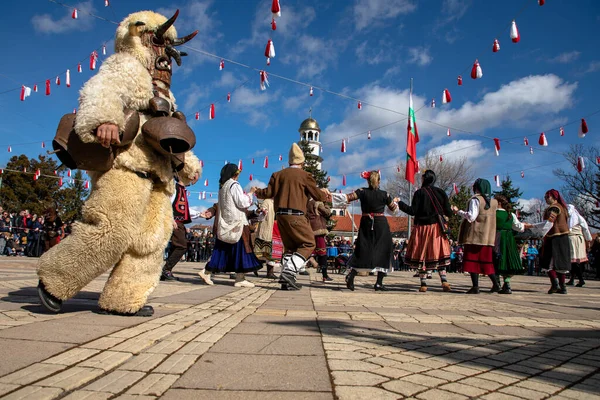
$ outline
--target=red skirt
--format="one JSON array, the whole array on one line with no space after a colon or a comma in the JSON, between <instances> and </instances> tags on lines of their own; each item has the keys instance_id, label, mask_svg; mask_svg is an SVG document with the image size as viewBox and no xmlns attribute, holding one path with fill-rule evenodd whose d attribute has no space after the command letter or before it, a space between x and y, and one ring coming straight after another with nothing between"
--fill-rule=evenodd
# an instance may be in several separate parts
<instances>
[{"instance_id":1,"label":"red skirt","mask_svg":"<svg viewBox=\"0 0 600 400\"><path fill-rule=\"evenodd\" d=\"M314 253L318 256L326 256L326 248L327 244L326 243L325 236L323 235L318 235L320 236L315 236L315 243L316 245Z\"/></svg>"},{"instance_id":2,"label":"red skirt","mask_svg":"<svg viewBox=\"0 0 600 400\"><path fill-rule=\"evenodd\" d=\"M277 221L275 221L273 226L272 245L272 249L271 258L274 260L281 260L283 253L283 244L278 226Z\"/></svg>"},{"instance_id":3,"label":"red skirt","mask_svg":"<svg viewBox=\"0 0 600 400\"><path fill-rule=\"evenodd\" d=\"M493 246L486 246L469 244L465 244L464 247L463 270L465 272L489 275L495 274L495 271L493 263Z\"/></svg>"},{"instance_id":4,"label":"red skirt","mask_svg":"<svg viewBox=\"0 0 600 400\"><path fill-rule=\"evenodd\" d=\"M404 260L407 265L421 269L432 270L445 267L450 265L450 258L451 252L449 242L447 238L442 233L439 225L436 223L428 225L418 225L413 228Z\"/></svg>"}]
</instances>

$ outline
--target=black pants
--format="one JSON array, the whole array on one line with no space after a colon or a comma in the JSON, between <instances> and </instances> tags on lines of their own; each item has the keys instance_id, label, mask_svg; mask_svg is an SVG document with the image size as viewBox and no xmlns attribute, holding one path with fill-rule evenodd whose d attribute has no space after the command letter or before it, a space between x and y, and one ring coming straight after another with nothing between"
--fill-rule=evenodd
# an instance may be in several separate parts
<instances>
[{"instance_id":1,"label":"black pants","mask_svg":"<svg viewBox=\"0 0 600 400\"><path fill-rule=\"evenodd\" d=\"M185 227L183 224L178 222L177 225L177 229L174 229L171 239L171 243L169 255L164 266L163 270L167 271L171 271L177 263L181 260L182 256L186 253L187 249L187 243Z\"/></svg>"}]
</instances>

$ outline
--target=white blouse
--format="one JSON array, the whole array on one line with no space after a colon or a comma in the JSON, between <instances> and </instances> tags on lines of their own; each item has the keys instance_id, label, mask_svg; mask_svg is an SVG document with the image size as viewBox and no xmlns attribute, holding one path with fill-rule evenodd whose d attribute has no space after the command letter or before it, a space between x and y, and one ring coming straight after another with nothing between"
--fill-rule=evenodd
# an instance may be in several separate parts
<instances>
[{"instance_id":1,"label":"white blouse","mask_svg":"<svg viewBox=\"0 0 600 400\"><path fill-rule=\"evenodd\" d=\"M592 237L587 223L583 217L578 212L574 205L568 204L569 221L568 219L569 230L572 230L575 226L580 225L585 241L591 241Z\"/></svg>"},{"instance_id":2,"label":"white blouse","mask_svg":"<svg viewBox=\"0 0 600 400\"><path fill-rule=\"evenodd\" d=\"M512 219L512 230L513 230L520 233L524 232L525 228L525 225L521 222L518 219L515 213L511 213ZM503 208L499 207L496 209L505 211Z\"/></svg>"},{"instance_id":3,"label":"white blouse","mask_svg":"<svg viewBox=\"0 0 600 400\"><path fill-rule=\"evenodd\" d=\"M468 204L468 210L466 211L459 210L457 214L468 221L469 223L473 223L477 218L479 214L479 200L476 198L471 198Z\"/></svg>"}]
</instances>

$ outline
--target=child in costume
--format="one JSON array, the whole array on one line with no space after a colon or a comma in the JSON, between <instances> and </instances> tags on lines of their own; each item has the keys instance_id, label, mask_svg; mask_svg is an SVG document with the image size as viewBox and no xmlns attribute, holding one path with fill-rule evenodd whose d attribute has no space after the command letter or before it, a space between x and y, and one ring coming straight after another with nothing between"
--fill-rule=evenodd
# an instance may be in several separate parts
<instances>
[{"instance_id":1,"label":"child in costume","mask_svg":"<svg viewBox=\"0 0 600 400\"><path fill-rule=\"evenodd\" d=\"M84 206L82 220L74 224L72 233L40 258L38 270L39 280L38 292L43 306L51 312L59 312L63 301L72 297L95 278L112 269L99 301L100 310L110 314L148 316L153 314L153 308L144 304L158 283L161 273L164 249L173 230L173 214L170 198L174 191L174 174L186 185L196 182L201 172L199 160L190 152L196 141L181 112L176 111L175 100L170 90L173 58L180 65L182 54L175 47L192 39L197 32L179 39L173 25L179 12L169 19L150 10L130 14L118 26L115 39L115 53L104 62L98 73L85 84L80 93L79 105L74 124L74 136L85 145L96 146L110 154L108 168L91 170L92 191ZM120 132L127 132L128 114L140 119L130 143L120 147ZM182 129L191 134L186 148L177 138ZM157 144L170 149L161 152ZM82 156L74 151L70 156Z\"/></svg>"}]
</instances>

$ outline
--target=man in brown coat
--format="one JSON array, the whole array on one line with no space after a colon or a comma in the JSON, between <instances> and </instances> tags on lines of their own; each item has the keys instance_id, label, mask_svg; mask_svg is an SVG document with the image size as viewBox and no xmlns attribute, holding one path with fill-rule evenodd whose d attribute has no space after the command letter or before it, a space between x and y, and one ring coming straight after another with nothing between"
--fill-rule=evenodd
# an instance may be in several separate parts
<instances>
[{"instance_id":1,"label":"man in brown coat","mask_svg":"<svg viewBox=\"0 0 600 400\"><path fill-rule=\"evenodd\" d=\"M284 290L298 290L302 287L296 280L296 275L315 249L315 241L313 231L306 215L306 207L309 197L321 201L325 201L330 192L326 189L319 189L312 175L302 169L305 158L303 152L295 142L289 151L289 167L273 174L266 189L256 189L255 196L260 199L273 198L277 222L285 249L293 254L286 254L282 260L282 269L280 281Z\"/></svg>"}]
</instances>

